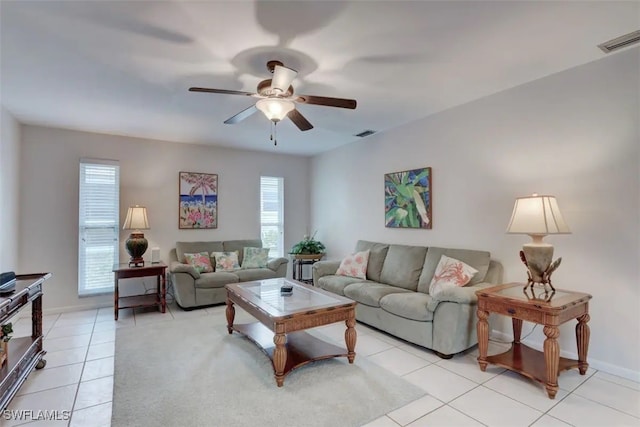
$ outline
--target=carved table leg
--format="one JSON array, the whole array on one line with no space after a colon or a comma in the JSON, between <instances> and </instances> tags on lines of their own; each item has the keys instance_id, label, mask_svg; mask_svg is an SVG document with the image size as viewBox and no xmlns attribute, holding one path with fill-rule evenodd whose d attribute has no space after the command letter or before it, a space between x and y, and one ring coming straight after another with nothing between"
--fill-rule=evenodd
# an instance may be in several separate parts
<instances>
[{"instance_id":1,"label":"carved table leg","mask_svg":"<svg viewBox=\"0 0 640 427\"><path fill-rule=\"evenodd\" d=\"M520 343L523 322L521 319L513 318L512 319L514 343Z\"/></svg>"},{"instance_id":2,"label":"carved table leg","mask_svg":"<svg viewBox=\"0 0 640 427\"><path fill-rule=\"evenodd\" d=\"M479 309L477 311L478 322L477 323L477 329L478 343L479 355L477 359L480 367L481 371L485 371L488 364L487 360L488 342L489 335L488 326L488 322L489 312Z\"/></svg>"},{"instance_id":3,"label":"carved table leg","mask_svg":"<svg viewBox=\"0 0 640 427\"><path fill-rule=\"evenodd\" d=\"M356 314L352 313L349 319L346 320L346 324L347 328L345 332L345 340L348 352L348 359L349 363L353 363L356 355L355 351L355 347L357 338L357 334L355 328L355 315Z\"/></svg>"},{"instance_id":4,"label":"carved table leg","mask_svg":"<svg viewBox=\"0 0 640 427\"><path fill-rule=\"evenodd\" d=\"M559 345L557 339L560 333L558 327L554 326L544 326L544 333L547 338L544 342L544 353L546 368L546 388L549 398L554 399L558 389L558 381L557 383L559 364Z\"/></svg>"},{"instance_id":5,"label":"carved table leg","mask_svg":"<svg viewBox=\"0 0 640 427\"><path fill-rule=\"evenodd\" d=\"M114 286L114 318L117 322L118 318L119 310L119 304L118 306L119 300L119 281L117 275L119 273L115 273Z\"/></svg>"},{"instance_id":6,"label":"carved table leg","mask_svg":"<svg viewBox=\"0 0 640 427\"><path fill-rule=\"evenodd\" d=\"M43 352L43 336L42 303L42 296L38 296L32 303L32 338L35 339L40 338L38 343L37 352ZM36 369L41 369L45 367L47 362L44 358L44 354L41 359L36 363Z\"/></svg>"},{"instance_id":7,"label":"carved table leg","mask_svg":"<svg viewBox=\"0 0 640 427\"><path fill-rule=\"evenodd\" d=\"M590 319L589 314L585 314L577 318L578 322L576 326L576 336L578 355L579 367L579 371L581 375L585 375L588 368L587 357L590 335L590 329L587 323Z\"/></svg>"},{"instance_id":8,"label":"carved table leg","mask_svg":"<svg viewBox=\"0 0 640 427\"><path fill-rule=\"evenodd\" d=\"M287 358L286 337L284 330L284 325L280 324L276 324L276 333L273 340L275 345L275 348L273 354L273 361L277 386L282 388L284 381L284 372Z\"/></svg>"},{"instance_id":9,"label":"carved table leg","mask_svg":"<svg viewBox=\"0 0 640 427\"><path fill-rule=\"evenodd\" d=\"M228 297L226 303L227 304L226 309L227 328L229 334L232 334L233 330L233 324L235 316L235 309L234 304Z\"/></svg>"}]
</instances>

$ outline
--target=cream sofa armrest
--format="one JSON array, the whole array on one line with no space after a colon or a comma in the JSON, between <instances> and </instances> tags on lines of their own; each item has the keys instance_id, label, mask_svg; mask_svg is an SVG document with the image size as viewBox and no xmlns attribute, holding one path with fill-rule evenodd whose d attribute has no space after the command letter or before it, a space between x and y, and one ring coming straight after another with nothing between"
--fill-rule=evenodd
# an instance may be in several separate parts
<instances>
[{"instance_id":1,"label":"cream sofa armrest","mask_svg":"<svg viewBox=\"0 0 640 427\"><path fill-rule=\"evenodd\" d=\"M316 284L319 278L329 275L334 275L340 265L341 261L335 261L327 260L325 261L321 261L315 262L312 266L313 283Z\"/></svg>"},{"instance_id":2,"label":"cream sofa armrest","mask_svg":"<svg viewBox=\"0 0 640 427\"><path fill-rule=\"evenodd\" d=\"M495 284L481 282L471 286L445 288L442 292L435 296L432 296L432 300L429 304L428 309L434 311L439 302L453 302L463 304L477 304L477 299L476 292L479 290L490 287L495 286Z\"/></svg>"},{"instance_id":3,"label":"cream sofa armrest","mask_svg":"<svg viewBox=\"0 0 640 427\"><path fill-rule=\"evenodd\" d=\"M286 258L282 257L279 257L275 258L270 258L267 263L267 267L271 270L273 271L277 271L282 264L286 264L290 261Z\"/></svg>"},{"instance_id":4,"label":"cream sofa armrest","mask_svg":"<svg viewBox=\"0 0 640 427\"><path fill-rule=\"evenodd\" d=\"M181 263L177 261L173 261L170 265L170 273L187 273L195 279L200 278L200 274L192 265Z\"/></svg>"}]
</instances>

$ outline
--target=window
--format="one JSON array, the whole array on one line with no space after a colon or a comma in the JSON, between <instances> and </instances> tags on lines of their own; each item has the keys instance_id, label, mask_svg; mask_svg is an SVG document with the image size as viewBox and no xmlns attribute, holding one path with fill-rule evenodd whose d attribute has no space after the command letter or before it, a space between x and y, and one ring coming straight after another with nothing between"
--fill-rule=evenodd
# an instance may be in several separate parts
<instances>
[{"instance_id":1,"label":"window","mask_svg":"<svg viewBox=\"0 0 640 427\"><path fill-rule=\"evenodd\" d=\"M283 177L270 177L262 176L260 179L260 207L261 237L264 248L270 248L269 256L274 257L280 257L284 255L283 220Z\"/></svg>"},{"instance_id":2,"label":"window","mask_svg":"<svg viewBox=\"0 0 640 427\"><path fill-rule=\"evenodd\" d=\"M113 265L118 261L119 239L119 163L115 161L88 159L81 159L80 163L79 186L79 247L78 270L78 296L86 296L100 293L113 292Z\"/></svg>"}]
</instances>

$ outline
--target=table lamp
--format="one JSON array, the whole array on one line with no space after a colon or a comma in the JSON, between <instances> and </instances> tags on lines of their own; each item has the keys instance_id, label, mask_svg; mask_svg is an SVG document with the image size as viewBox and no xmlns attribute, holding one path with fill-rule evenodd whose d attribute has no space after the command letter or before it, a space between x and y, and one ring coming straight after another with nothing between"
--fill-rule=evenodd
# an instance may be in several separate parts
<instances>
[{"instance_id":1,"label":"table lamp","mask_svg":"<svg viewBox=\"0 0 640 427\"><path fill-rule=\"evenodd\" d=\"M552 263L554 249L552 245L542 241L543 237L549 234L570 234L570 231L561 214L555 196L539 195L534 193L530 196L520 197L516 199L513 211L507 232L511 234L527 234L531 236L532 242L524 244L519 256L528 269L528 280L525 286L525 292L528 287L533 288L534 283L548 284L555 293L555 290L551 283L550 276L560 264L561 257Z\"/></svg>"},{"instance_id":2,"label":"table lamp","mask_svg":"<svg viewBox=\"0 0 640 427\"><path fill-rule=\"evenodd\" d=\"M130 256L129 267L135 267L144 266L144 260L142 257L148 247L148 242L144 235L140 230L144 230L149 229L146 207L136 205L133 207L129 207L123 227L126 230L134 230L126 241L125 247Z\"/></svg>"}]
</instances>

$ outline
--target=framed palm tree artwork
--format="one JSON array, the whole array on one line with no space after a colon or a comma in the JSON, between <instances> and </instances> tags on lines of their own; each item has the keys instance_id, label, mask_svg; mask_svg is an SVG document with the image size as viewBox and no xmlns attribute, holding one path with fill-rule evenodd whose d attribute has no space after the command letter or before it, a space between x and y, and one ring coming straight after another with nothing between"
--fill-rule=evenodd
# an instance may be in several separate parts
<instances>
[{"instance_id":1,"label":"framed palm tree artwork","mask_svg":"<svg viewBox=\"0 0 640 427\"><path fill-rule=\"evenodd\" d=\"M218 175L214 174L187 172L179 172L179 229L217 229L218 195Z\"/></svg>"},{"instance_id":2,"label":"framed palm tree artwork","mask_svg":"<svg viewBox=\"0 0 640 427\"><path fill-rule=\"evenodd\" d=\"M432 175L430 167L385 174L385 226L391 228L409 228L432 229L432 203L431 180Z\"/></svg>"}]
</instances>

